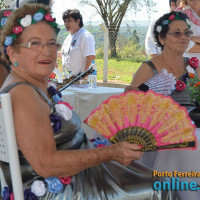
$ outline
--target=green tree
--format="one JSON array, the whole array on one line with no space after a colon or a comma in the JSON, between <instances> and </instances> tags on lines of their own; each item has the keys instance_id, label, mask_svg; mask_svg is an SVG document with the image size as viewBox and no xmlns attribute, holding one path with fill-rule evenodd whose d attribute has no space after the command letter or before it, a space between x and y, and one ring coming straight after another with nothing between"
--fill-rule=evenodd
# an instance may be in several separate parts
<instances>
[{"instance_id":1,"label":"green tree","mask_svg":"<svg viewBox=\"0 0 200 200\"><path fill-rule=\"evenodd\" d=\"M136 12L140 10L140 8L144 7L144 5L147 9L147 13L149 13L149 14L153 11L152 8L156 5L153 0L78 0L80 1L80 3L92 6L102 18L105 24L109 31L109 41L111 52L111 56L113 57L117 57L116 44L117 38L122 21L127 11L131 9Z\"/></svg>"},{"instance_id":2,"label":"green tree","mask_svg":"<svg viewBox=\"0 0 200 200\"><path fill-rule=\"evenodd\" d=\"M0 0L0 10L4 8L5 8L5 6L6 0Z\"/></svg>"},{"instance_id":3,"label":"green tree","mask_svg":"<svg viewBox=\"0 0 200 200\"><path fill-rule=\"evenodd\" d=\"M137 32L136 29L134 29L133 34L133 38L136 44L137 42L139 45L139 37Z\"/></svg>"},{"instance_id":4,"label":"green tree","mask_svg":"<svg viewBox=\"0 0 200 200\"><path fill-rule=\"evenodd\" d=\"M132 35L131 37L129 37L125 45L122 46L124 47L122 47L118 56L120 59L125 60L140 62L144 61L145 60L145 56L142 51L142 47L140 45L135 39Z\"/></svg>"}]
</instances>

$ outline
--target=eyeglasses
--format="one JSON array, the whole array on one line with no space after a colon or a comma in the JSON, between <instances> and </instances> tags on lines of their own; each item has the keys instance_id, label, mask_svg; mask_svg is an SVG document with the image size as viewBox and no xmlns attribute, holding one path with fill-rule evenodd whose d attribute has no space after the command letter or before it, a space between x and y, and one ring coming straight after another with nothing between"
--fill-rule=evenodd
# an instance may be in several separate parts
<instances>
[{"instance_id":1,"label":"eyeglasses","mask_svg":"<svg viewBox=\"0 0 200 200\"><path fill-rule=\"evenodd\" d=\"M177 31L173 32L168 32L167 34L171 35L176 38L179 38L183 35L187 37L188 38L190 38L193 33L192 31L186 31L184 32Z\"/></svg>"},{"instance_id":2,"label":"eyeglasses","mask_svg":"<svg viewBox=\"0 0 200 200\"><path fill-rule=\"evenodd\" d=\"M57 43L54 41L50 41L46 43L43 43L39 41L33 41L33 42L18 44L18 46L30 48L30 49L38 51L42 49L46 44L48 48L53 51L58 51L56 50L60 49L61 45Z\"/></svg>"}]
</instances>

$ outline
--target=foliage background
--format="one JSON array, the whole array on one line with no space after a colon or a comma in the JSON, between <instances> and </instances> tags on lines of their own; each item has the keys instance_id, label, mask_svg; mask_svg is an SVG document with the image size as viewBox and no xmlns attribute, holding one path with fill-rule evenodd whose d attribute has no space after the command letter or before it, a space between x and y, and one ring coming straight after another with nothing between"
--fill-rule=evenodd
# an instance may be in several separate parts
<instances>
[{"instance_id":1,"label":"foliage background","mask_svg":"<svg viewBox=\"0 0 200 200\"><path fill-rule=\"evenodd\" d=\"M120 29L119 32L116 44L118 57L116 58L112 58L109 53L108 68L108 82L126 84L130 83L133 75L141 64L141 63L147 59L145 52L144 44L146 33L149 24L139 25L133 21L129 23L124 23ZM101 28L98 24L94 24L90 23L85 23L84 28L91 32L95 39L96 45L96 61L98 73L97 77L100 82L103 80L103 58L104 54L103 49L104 39L103 32ZM61 30L58 36L58 41L61 45L68 34L64 26L60 26ZM59 61L59 68L62 70L60 59Z\"/></svg>"}]
</instances>

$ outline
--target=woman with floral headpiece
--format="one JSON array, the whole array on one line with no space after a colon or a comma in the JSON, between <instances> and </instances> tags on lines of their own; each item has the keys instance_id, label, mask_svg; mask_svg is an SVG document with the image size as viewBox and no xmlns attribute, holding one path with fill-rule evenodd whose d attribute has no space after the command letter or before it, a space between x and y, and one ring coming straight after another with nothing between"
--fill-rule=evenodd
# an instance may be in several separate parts
<instances>
[{"instance_id":1,"label":"woman with floral headpiece","mask_svg":"<svg viewBox=\"0 0 200 200\"><path fill-rule=\"evenodd\" d=\"M148 61L144 61L134 76L130 86L126 87L125 91L133 90L139 90L140 86L152 77L162 70L166 70L174 76L176 80L175 90L172 92L171 97L181 105L185 106L188 110L195 106L190 97L188 87L186 87L188 79L195 74L197 74L199 78L200 76L199 61L195 56L190 59L183 57L183 55L188 46L188 44L192 35L192 31L190 29L190 21L186 14L179 12L173 11L169 13L164 15L156 21L154 28L154 35L157 45L162 48L162 53Z\"/></svg>"},{"instance_id":2,"label":"woman with floral headpiece","mask_svg":"<svg viewBox=\"0 0 200 200\"><path fill-rule=\"evenodd\" d=\"M55 88L53 84L48 84L48 77L52 72L56 64L57 51L59 46L56 40L56 35L58 32L58 27L51 15L49 7L39 4L28 4L15 10L9 17L1 36L1 43L3 58L7 63L11 65L11 72L1 88L1 92L9 92L11 96L16 136L19 149L19 155L24 188L25 199L56 200L63 200L82 199L86 200L105 199L132 199L136 200L149 199L169 199L153 189L152 186L154 180L151 175L147 176L149 171L143 166L139 165L136 171L132 166L126 167L133 161L140 158L142 154L138 145L125 142L103 147L107 141L97 140L90 142L80 125L81 123L79 118L70 105L62 100L62 95ZM6 177L6 181L9 187L5 188L1 193L4 199L13 199L8 165L2 162L0 164Z\"/></svg>"},{"instance_id":3,"label":"woman with floral headpiece","mask_svg":"<svg viewBox=\"0 0 200 200\"><path fill-rule=\"evenodd\" d=\"M143 84L145 83L154 76L163 70L167 70L167 72L172 74L175 78L175 87L171 94L169 94L174 100L182 106L185 106L188 111L196 106L192 100L191 101L189 86L189 80L191 81L194 76L200 77L200 72L199 61L196 57L188 58L183 57L183 55L188 46L192 33L190 29L190 21L187 15L181 12L173 11L164 15L156 21L154 28L154 35L157 45L162 48L162 53L159 55L154 57L150 60L143 62L142 64L134 76L130 85L125 90L125 92L132 90L148 90L148 84ZM176 150L164 151L149 153L144 153L142 162L155 170L165 172L171 172L175 171L184 172L191 170L196 171L200 171L199 164L195 164L195 160L199 160L199 151ZM193 199L197 200L200 196L200 191L178 190L178 199L184 200ZM181 181L194 182L198 181L197 179L184 177L184 178L177 179Z\"/></svg>"}]
</instances>

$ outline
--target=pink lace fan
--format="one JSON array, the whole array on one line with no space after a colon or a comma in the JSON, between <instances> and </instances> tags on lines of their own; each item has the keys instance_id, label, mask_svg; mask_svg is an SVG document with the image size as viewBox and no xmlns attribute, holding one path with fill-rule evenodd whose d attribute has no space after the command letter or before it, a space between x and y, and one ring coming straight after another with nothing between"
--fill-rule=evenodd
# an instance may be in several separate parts
<instances>
[{"instance_id":1,"label":"pink lace fan","mask_svg":"<svg viewBox=\"0 0 200 200\"><path fill-rule=\"evenodd\" d=\"M196 145L195 127L188 116L187 110L175 102L171 97L167 97L161 94L158 94L150 90L147 92L141 92L131 91L127 93L111 97L105 101L86 118L84 122L101 134L107 138L113 143L117 143L121 141L127 141L129 142L143 145L142 151L154 151L163 149L178 148L187 148L194 149Z\"/></svg>"},{"instance_id":2,"label":"pink lace fan","mask_svg":"<svg viewBox=\"0 0 200 200\"><path fill-rule=\"evenodd\" d=\"M175 88L176 81L174 76L173 75L173 74L167 72L167 70L163 70L157 73L157 74L147 81L139 86L138 88L142 91L145 91L152 90L156 92L168 96L166 95L170 95Z\"/></svg>"}]
</instances>

